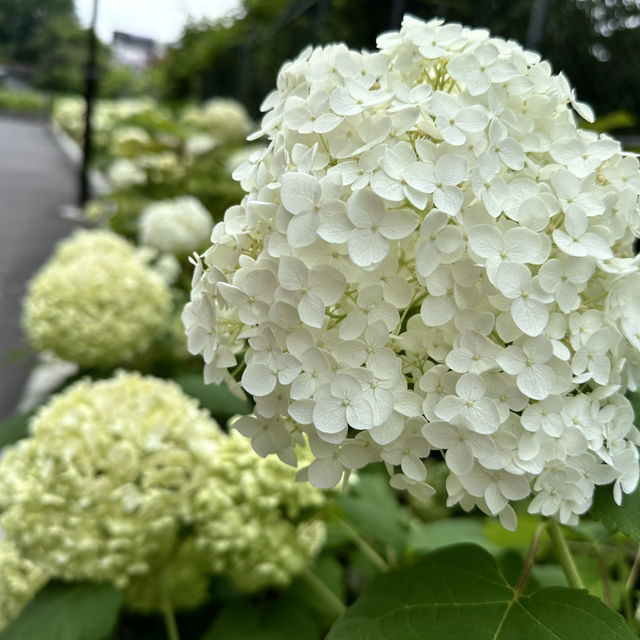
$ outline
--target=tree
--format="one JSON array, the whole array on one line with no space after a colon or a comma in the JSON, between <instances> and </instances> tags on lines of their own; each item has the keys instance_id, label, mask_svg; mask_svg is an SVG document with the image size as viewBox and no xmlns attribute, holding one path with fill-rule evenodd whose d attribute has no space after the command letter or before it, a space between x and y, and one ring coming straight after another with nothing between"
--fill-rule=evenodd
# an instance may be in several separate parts
<instances>
[{"instance_id":1,"label":"tree","mask_svg":"<svg viewBox=\"0 0 640 640\"><path fill-rule=\"evenodd\" d=\"M40 0L0 0L0 60L27 65L33 70L32 82L39 88L63 91L80 91L82 81L86 32L79 24L75 13L73 0L48 0L44 3Z\"/></svg>"}]
</instances>

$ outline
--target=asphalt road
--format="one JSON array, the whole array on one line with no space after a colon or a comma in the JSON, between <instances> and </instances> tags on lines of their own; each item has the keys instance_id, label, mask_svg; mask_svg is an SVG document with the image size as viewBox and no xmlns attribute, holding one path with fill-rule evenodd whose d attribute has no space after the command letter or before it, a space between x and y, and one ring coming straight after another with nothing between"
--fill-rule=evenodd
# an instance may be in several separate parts
<instances>
[{"instance_id":1,"label":"asphalt road","mask_svg":"<svg viewBox=\"0 0 640 640\"><path fill-rule=\"evenodd\" d=\"M76 171L61 151L44 123L40 122L0 116L0 420L13 412L34 361L29 354L20 327L21 300L28 280L50 254L56 241L70 232L75 224L60 217L60 209L65 205L73 204L76 198Z\"/></svg>"}]
</instances>

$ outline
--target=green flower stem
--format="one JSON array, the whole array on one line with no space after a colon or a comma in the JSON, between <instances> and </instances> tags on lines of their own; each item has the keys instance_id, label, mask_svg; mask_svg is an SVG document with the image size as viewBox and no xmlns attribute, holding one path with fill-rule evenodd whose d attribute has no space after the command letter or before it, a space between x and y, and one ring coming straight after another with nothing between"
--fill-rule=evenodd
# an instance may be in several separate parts
<instances>
[{"instance_id":1,"label":"green flower stem","mask_svg":"<svg viewBox=\"0 0 640 640\"><path fill-rule=\"evenodd\" d=\"M163 589L162 606L162 612L165 624L168 640L180 640L179 634L175 617L174 611L167 593Z\"/></svg>"},{"instance_id":2,"label":"green flower stem","mask_svg":"<svg viewBox=\"0 0 640 640\"><path fill-rule=\"evenodd\" d=\"M558 561L570 586L577 589L583 589L585 588L577 569L571 554L558 523L554 520L549 520L547 530L553 546Z\"/></svg>"},{"instance_id":3,"label":"green flower stem","mask_svg":"<svg viewBox=\"0 0 640 640\"><path fill-rule=\"evenodd\" d=\"M612 603L610 585L607 568L601 553L599 546L595 541L591 541L592 547L594 551L600 574L602 588L603 590L603 598L605 602L610 608L615 609Z\"/></svg>"},{"instance_id":4,"label":"green flower stem","mask_svg":"<svg viewBox=\"0 0 640 640\"><path fill-rule=\"evenodd\" d=\"M625 590L623 600L625 616L629 624L636 629L638 628L637 622L635 621L633 605L633 594L640 569L640 549L637 550L633 564L625 584Z\"/></svg>"},{"instance_id":5,"label":"green flower stem","mask_svg":"<svg viewBox=\"0 0 640 640\"><path fill-rule=\"evenodd\" d=\"M324 582L314 574L308 567L301 575L301 576L306 582L324 601L334 613L336 617L341 616L346 610L346 606Z\"/></svg>"},{"instance_id":6,"label":"green flower stem","mask_svg":"<svg viewBox=\"0 0 640 640\"><path fill-rule=\"evenodd\" d=\"M350 539L359 549L374 565L379 571L384 573L389 570L389 565L375 549L350 525L345 521L339 518L338 520Z\"/></svg>"},{"instance_id":7,"label":"green flower stem","mask_svg":"<svg viewBox=\"0 0 640 640\"><path fill-rule=\"evenodd\" d=\"M535 560L542 535L547 526L547 521L543 520L538 523L535 529L525 561L521 573L515 586L515 590L517 594L522 593L529 579Z\"/></svg>"}]
</instances>

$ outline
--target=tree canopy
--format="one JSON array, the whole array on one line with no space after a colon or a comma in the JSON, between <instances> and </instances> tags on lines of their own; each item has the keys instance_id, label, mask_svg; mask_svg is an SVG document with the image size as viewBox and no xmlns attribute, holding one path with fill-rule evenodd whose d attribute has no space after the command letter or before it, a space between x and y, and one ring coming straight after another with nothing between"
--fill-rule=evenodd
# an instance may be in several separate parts
<instances>
[{"instance_id":1,"label":"tree canopy","mask_svg":"<svg viewBox=\"0 0 640 640\"><path fill-rule=\"evenodd\" d=\"M0 0L0 61L27 65L33 72L32 81L37 88L65 91L81 91L86 36L76 17L73 0Z\"/></svg>"}]
</instances>

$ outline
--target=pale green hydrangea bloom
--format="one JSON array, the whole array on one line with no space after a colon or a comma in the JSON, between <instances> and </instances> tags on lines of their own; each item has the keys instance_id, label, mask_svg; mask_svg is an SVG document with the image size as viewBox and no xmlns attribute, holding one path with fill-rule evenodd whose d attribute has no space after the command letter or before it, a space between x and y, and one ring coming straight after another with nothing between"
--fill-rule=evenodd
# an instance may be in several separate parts
<instances>
[{"instance_id":1,"label":"pale green hydrangea bloom","mask_svg":"<svg viewBox=\"0 0 640 640\"><path fill-rule=\"evenodd\" d=\"M111 150L114 156L136 157L141 151L145 151L153 146L153 141L149 133L141 127L137 126L120 126L114 130L111 142Z\"/></svg>"},{"instance_id":2,"label":"pale green hydrangea bloom","mask_svg":"<svg viewBox=\"0 0 640 640\"><path fill-rule=\"evenodd\" d=\"M189 536L177 545L172 555L164 560L162 564L154 565L149 572L131 577L125 589L125 600L128 607L137 611L148 613L162 610L164 602L169 601L174 610L186 610L196 608L206 600L210 582L209 561L205 551L197 546L195 538Z\"/></svg>"},{"instance_id":3,"label":"pale green hydrangea bloom","mask_svg":"<svg viewBox=\"0 0 640 640\"><path fill-rule=\"evenodd\" d=\"M69 580L88 579L114 582L123 587L132 575L143 574L170 557L178 543L185 495L202 465L215 452L221 433L216 423L174 383L121 371L115 378L94 382L80 381L43 407L31 423L32 436L8 449L0 464L0 524L22 552L53 576Z\"/></svg>"},{"instance_id":4,"label":"pale green hydrangea bloom","mask_svg":"<svg viewBox=\"0 0 640 640\"><path fill-rule=\"evenodd\" d=\"M146 350L157 335L166 327L171 309L170 291L160 276L138 259L135 248L117 235L105 230L86 231L81 229L59 244L52 258L29 283L24 305L23 324L31 345L37 350L51 350L61 359L76 362L82 366L112 366L129 360Z\"/></svg>"},{"instance_id":5,"label":"pale green hydrangea bloom","mask_svg":"<svg viewBox=\"0 0 640 640\"><path fill-rule=\"evenodd\" d=\"M158 610L167 598L174 608L197 607L206 597L210 574L226 574L242 588L253 590L264 586L285 584L316 554L324 539L323 524L308 519L323 503L323 493L305 484L295 484L295 470L276 460L262 460L240 436L226 436L209 416L174 383L122 371L113 378L96 382L79 381L42 408L31 424L32 436L9 448L0 463L0 524L21 552L53 577L71 580L110 581L124 589L129 607L145 611Z\"/></svg>"},{"instance_id":6,"label":"pale green hydrangea bloom","mask_svg":"<svg viewBox=\"0 0 640 640\"><path fill-rule=\"evenodd\" d=\"M249 441L234 430L209 462L208 475L203 481L194 502L196 527L200 533L198 542L207 550L213 572L227 575L241 590L254 591L269 585L286 586L295 574L299 574L324 544L325 525L319 520L309 520L308 515L321 507L325 499L322 493L308 484L294 482L295 470L273 457L261 458L251 448Z\"/></svg>"},{"instance_id":7,"label":"pale green hydrangea bloom","mask_svg":"<svg viewBox=\"0 0 640 640\"><path fill-rule=\"evenodd\" d=\"M28 603L38 590L44 585L47 580L46 573L31 562L20 555L14 545L10 541L2 540L0 544L0 631L4 630Z\"/></svg>"},{"instance_id":8,"label":"pale green hydrangea bloom","mask_svg":"<svg viewBox=\"0 0 640 640\"><path fill-rule=\"evenodd\" d=\"M190 126L195 126L204 129L222 143L242 143L244 139L251 130L252 124L249 116L243 105L234 100L221 98L213 98L200 107L188 107L183 114L183 123Z\"/></svg>"},{"instance_id":9,"label":"pale green hydrangea bloom","mask_svg":"<svg viewBox=\"0 0 640 640\"><path fill-rule=\"evenodd\" d=\"M111 184L114 189L126 189L136 185L138 186L145 185L147 181L147 173L137 163L127 158L118 158L112 162L108 169L108 178Z\"/></svg>"}]
</instances>

